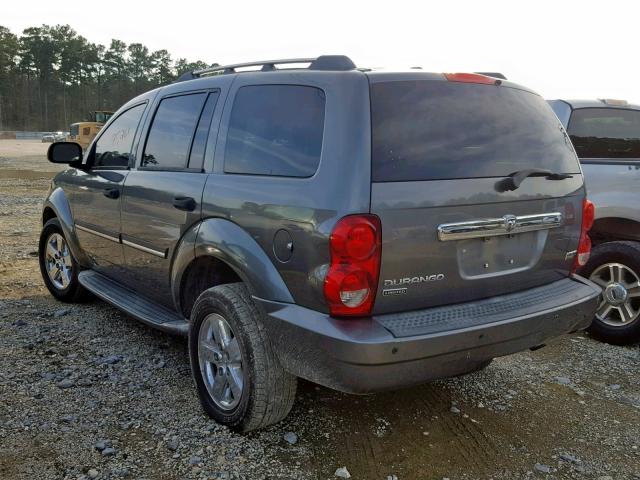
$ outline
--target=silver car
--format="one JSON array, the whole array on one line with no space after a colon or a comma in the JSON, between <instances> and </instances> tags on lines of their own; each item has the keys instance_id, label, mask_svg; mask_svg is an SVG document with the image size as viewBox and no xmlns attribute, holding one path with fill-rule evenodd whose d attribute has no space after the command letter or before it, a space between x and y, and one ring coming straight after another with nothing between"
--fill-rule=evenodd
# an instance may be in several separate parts
<instances>
[{"instance_id":1,"label":"silver car","mask_svg":"<svg viewBox=\"0 0 640 480\"><path fill-rule=\"evenodd\" d=\"M640 106L630 104L623 100L602 99L598 100L554 100L548 101L566 128L582 164L589 198L596 204L596 217L590 236L595 246L589 263L579 272L604 288L598 310L590 329L591 333L605 341L617 344L627 344L640 341L640 215L638 186L640 182Z\"/></svg>"},{"instance_id":2,"label":"silver car","mask_svg":"<svg viewBox=\"0 0 640 480\"><path fill-rule=\"evenodd\" d=\"M52 143L56 142L65 141L68 134L67 132L57 131L55 132L50 132L43 135L41 141L43 143Z\"/></svg>"}]
</instances>

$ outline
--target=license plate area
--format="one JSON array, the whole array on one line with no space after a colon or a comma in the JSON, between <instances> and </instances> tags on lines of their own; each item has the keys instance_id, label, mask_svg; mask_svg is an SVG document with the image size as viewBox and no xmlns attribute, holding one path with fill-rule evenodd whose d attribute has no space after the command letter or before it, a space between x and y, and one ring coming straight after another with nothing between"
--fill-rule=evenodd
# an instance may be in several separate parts
<instances>
[{"instance_id":1,"label":"license plate area","mask_svg":"<svg viewBox=\"0 0 640 480\"><path fill-rule=\"evenodd\" d=\"M520 272L532 268L539 261L545 246L549 230L541 230L529 232L464 240L457 241L457 259L460 276L465 279L475 279L498 276Z\"/></svg>"}]
</instances>

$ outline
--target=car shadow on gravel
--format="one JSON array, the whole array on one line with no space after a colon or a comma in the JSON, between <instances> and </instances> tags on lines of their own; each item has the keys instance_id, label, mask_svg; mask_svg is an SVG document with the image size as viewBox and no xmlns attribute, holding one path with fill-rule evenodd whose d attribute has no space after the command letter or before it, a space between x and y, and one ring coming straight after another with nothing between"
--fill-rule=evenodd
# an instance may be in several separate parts
<instances>
[{"instance_id":1,"label":"car shadow on gravel","mask_svg":"<svg viewBox=\"0 0 640 480\"><path fill-rule=\"evenodd\" d=\"M346 467L353 478L393 478L520 478L529 473L562 477L616 474L614 478L631 478L640 463L638 453L640 394L638 385L640 357L637 347L619 349L581 336L568 337L538 352L528 352L497 360L483 372L413 388L369 396L346 395L300 380L296 403L290 416L278 425L247 435L238 435L208 419L200 408L190 374L186 340L151 329L99 300L77 305L62 304L43 294L22 298L0 299L0 478L89 478L97 472L97 478L332 478L337 468Z\"/></svg>"},{"instance_id":2,"label":"car shadow on gravel","mask_svg":"<svg viewBox=\"0 0 640 480\"><path fill-rule=\"evenodd\" d=\"M640 454L638 450L640 427L640 347L621 348L597 342L583 335L568 336L540 351L523 353L495 360L485 371L408 389L368 396L345 395L302 381L289 428L299 431L310 446L315 471L327 476L334 472L330 469L346 466L354 478L488 478L522 478L529 475L562 478L586 477L640 478Z\"/></svg>"}]
</instances>

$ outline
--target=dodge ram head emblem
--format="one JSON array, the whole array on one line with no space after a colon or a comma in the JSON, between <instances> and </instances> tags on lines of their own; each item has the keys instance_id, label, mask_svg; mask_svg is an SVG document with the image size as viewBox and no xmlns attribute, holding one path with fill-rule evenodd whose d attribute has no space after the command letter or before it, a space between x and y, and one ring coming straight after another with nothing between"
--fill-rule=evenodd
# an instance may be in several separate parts
<instances>
[{"instance_id":1,"label":"dodge ram head emblem","mask_svg":"<svg viewBox=\"0 0 640 480\"><path fill-rule=\"evenodd\" d=\"M505 215L504 217L503 215L504 226L507 232L510 232L514 230L516 226L517 222L517 217L514 215Z\"/></svg>"}]
</instances>

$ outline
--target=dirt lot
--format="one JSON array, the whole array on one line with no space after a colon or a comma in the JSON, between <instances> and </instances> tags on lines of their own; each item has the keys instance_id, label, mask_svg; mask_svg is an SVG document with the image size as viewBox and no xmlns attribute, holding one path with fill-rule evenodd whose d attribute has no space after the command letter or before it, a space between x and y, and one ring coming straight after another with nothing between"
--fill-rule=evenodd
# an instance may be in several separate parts
<instances>
[{"instance_id":1,"label":"dirt lot","mask_svg":"<svg viewBox=\"0 0 640 480\"><path fill-rule=\"evenodd\" d=\"M640 349L615 347L599 343L584 335L568 336L546 348L497 360L483 372L402 391L366 397L348 396L301 381L297 401L291 416L280 425L246 436L237 435L207 419L201 412L190 376L185 341L151 330L98 300L76 306L54 302L41 284L36 257L40 207L57 167L45 161L46 143L0 139L0 479L117 478L151 479L206 478L332 479L339 467L346 467L353 479L484 479L529 478L640 479ZM283 438L290 431L298 436L293 445Z\"/></svg>"}]
</instances>

